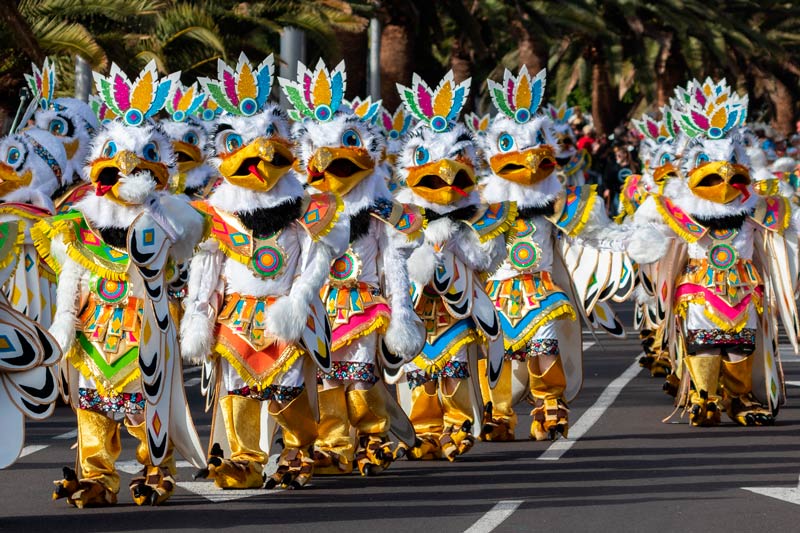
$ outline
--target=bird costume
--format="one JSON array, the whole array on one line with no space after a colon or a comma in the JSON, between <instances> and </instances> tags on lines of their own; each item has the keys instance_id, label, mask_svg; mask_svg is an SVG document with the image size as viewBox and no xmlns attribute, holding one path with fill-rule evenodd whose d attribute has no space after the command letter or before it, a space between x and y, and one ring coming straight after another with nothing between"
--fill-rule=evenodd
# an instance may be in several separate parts
<instances>
[{"instance_id":1,"label":"bird costume","mask_svg":"<svg viewBox=\"0 0 800 533\"><path fill-rule=\"evenodd\" d=\"M64 468L64 478L56 483L54 496L78 507L116 504L120 477L114 465L120 453L120 421L137 441L136 458L144 470L129 484L134 503L157 505L169 498L175 487L175 450L199 467L203 465L203 455L184 394L176 328L170 312L166 286L176 271L173 265L190 257L203 232L204 218L184 200L164 192L174 171L174 156L170 143L150 119L161 109L177 73L160 80L151 61L133 82L113 63L108 77L94 73L98 93L119 118L103 124L93 139L84 173L95 191L79 200L72 211L39 222L32 232L38 250L58 276L56 314L50 329L64 353L69 400L78 417L78 454L75 470Z\"/></svg>"},{"instance_id":2,"label":"bird costume","mask_svg":"<svg viewBox=\"0 0 800 533\"><path fill-rule=\"evenodd\" d=\"M424 207L428 223L424 233L424 243L412 253L408 263L415 309L425 325L428 339L421 353L399 373L398 394L421 442L409 451L411 459L445 458L452 461L469 450L474 442L473 427L480 422L483 403L476 374L479 350L482 346L488 358L489 381L493 386L500 372L503 351L500 325L492 303L484 291L481 275L497 268L504 251L503 234L514 221L515 206L509 202L481 205L476 185L476 144L466 128L456 121L469 93L470 79L456 84L451 70L433 91L416 73L410 88L397 85L405 106L420 122L410 134L399 158L397 171L407 186L395 196L399 201Z\"/></svg>"},{"instance_id":3,"label":"bird costume","mask_svg":"<svg viewBox=\"0 0 800 533\"><path fill-rule=\"evenodd\" d=\"M200 78L204 90L224 112L218 119L214 142L214 163L223 181L206 201L194 204L211 218L210 234L192 261L181 331L183 356L204 364L214 416L207 471L220 488L253 488L262 486L274 422L282 429L284 446L277 471L267 480L266 487L301 488L313 475L313 446L317 436L318 409L316 380L317 368L330 372L330 325L318 294L328 275L330 262L346 249L348 224L336 224L342 206L333 194L306 195L292 166L295 161L286 114L280 108L267 102L274 70L272 55L255 67L243 53L233 69L220 60L217 79Z\"/></svg>"},{"instance_id":4,"label":"bird costume","mask_svg":"<svg viewBox=\"0 0 800 533\"><path fill-rule=\"evenodd\" d=\"M602 231L609 224L592 186L563 186L556 174L556 139L550 117L539 112L544 94L546 75L545 69L531 77L524 65L516 76L506 69L502 84L488 80L490 96L498 111L483 138L483 147L490 171L484 180L483 198L486 203L511 202L516 206L505 234L502 266L487 279L486 290L498 313L503 331L506 364L495 388L483 387L487 402L482 438L486 440L513 441L516 422L514 405L529 395L533 403L530 437L538 440L553 439L559 434L568 435L568 403L578 394L582 381L582 357L581 328L577 313L588 319L601 310L603 319L612 316L601 304L613 296L623 300L633 290L632 264L622 253L595 249L576 241ZM613 318L610 330L619 332L621 328Z\"/></svg>"},{"instance_id":5,"label":"bird costume","mask_svg":"<svg viewBox=\"0 0 800 533\"><path fill-rule=\"evenodd\" d=\"M770 425L785 397L777 339L777 321L779 316L796 353L798 345L798 321L794 296L797 278L797 216L786 197L755 195L740 132L747 113L748 96L740 97L723 80L716 84L711 79L701 82L694 80L685 88L679 88L671 106L682 132L676 149L681 177L667 180L660 195L649 197L636 212L635 218L659 223L665 235L672 237L671 250L658 265L656 290L667 317L672 317L665 330L674 366L682 381L676 404L685 406L692 426L719 425L723 409L740 426Z\"/></svg>"},{"instance_id":6,"label":"bird costume","mask_svg":"<svg viewBox=\"0 0 800 533\"><path fill-rule=\"evenodd\" d=\"M340 98L347 88L343 62L330 72L321 61L313 71L299 64L297 81L281 80L284 91L294 106L292 117L297 123L295 134L299 148L300 168L305 169L308 186L315 190L333 193L341 198L344 208L341 218L350 221L349 245L345 253L334 259L322 296L332 328L332 371L320 374L320 421L315 453L315 471L322 473L349 473L355 464L362 475L378 474L392 463L396 446L390 439L391 432L409 446L415 444L414 430L403 411L388 393L381 378L381 368L397 368L418 354L424 345L425 333L411 303L406 262L411 252L419 243L424 220L420 209L394 202L387 186L384 137L373 123L381 103L358 99L344 106ZM355 441L351 437L351 426L355 433Z\"/></svg>"}]
</instances>

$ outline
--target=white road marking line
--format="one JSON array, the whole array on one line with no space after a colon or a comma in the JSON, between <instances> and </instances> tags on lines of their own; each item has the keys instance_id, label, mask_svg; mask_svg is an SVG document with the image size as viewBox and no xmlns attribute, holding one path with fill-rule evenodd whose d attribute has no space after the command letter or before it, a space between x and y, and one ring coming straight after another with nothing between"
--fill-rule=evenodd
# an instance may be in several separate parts
<instances>
[{"instance_id":1,"label":"white road marking line","mask_svg":"<svg viewBox=\"0 0 800 533\"><path fill-rule=\"evenodd\" d=\"M742 487L743 490L746 490L754 493L773 498L797 505L800 505L800 480L797 487Z\"/></svg>"},{"instance_id":2,"label":"white road marking line","mask_svg":"<svg viewBox=\"0 0 800 533\"><path fill-rule=\"evenodd\" d=\"M226 490L217 487L214 482L208 481L188 481L186 482L178 482L177 485L182 488L200 496L214 503L236 500L256 496L265 496L273 494L279 494L282 492L262 489L248 489Z\"/></svg>"},{"instance_id":3,"label":"white road marking line","mask_svg":"<svg viewBox=\"0 0 800 533\"><path fill-rule=\"evenodd\" d=\"M522 500L507 500L500 501L463 533L488 533L492 531L515 512L516 510L523 502Z\"/></svg>"},{"instance_id":4,"label":"white road marking line","mask_svg":"<svg viewBox=\"0 0 800 533\"><path fill-rule=\"evenodd\" d=\"M784 383L788 386L800 387L800 381L787 381Z\"/></svg>"},{"instance_id":5,"label":"white road marking line","mask_svg":"<svg viewBox=\"0 0 800 533\"><path fill-rule=\"evenodd\" d=\"M191 387L197 385L201 382L201 378L192 378L186 381L185 380L184 386L187 387Z\"/></svg>"},{"instance_id":6,"label":"white road marking line","mask_svg":"<svg viewBox=\"0 0 800 533\"><path fill-rule=\"evenodd\" d=\"M582 348L585 352L587 350L596 344L596 342L592 341L584 341L582 344Z\"/></svg>"},{"instance_id":7,"label":"white road marking line","mask_svg":"<svg viewBox=\"0 0 800 533\"><path fill-rule=\"evenodd\" d=\"M53 437L51 437L55 440L67 440L75 438L77 438L78 434L78 433L77 429L74 429L65 433L57 435Z\"/></svg>"},{"instance_id":8,"label":"white road marking line","mask_svg":"<svg viewBox=\"0 0 800 533\"><path fill-rule=\"evenodd\" d=\"M620 376L610 383L592 406L586 410L576 423L569 428L570 439L560 439L552 443L536 460L559 460L601 417L604 413L613 403L619 394L624 388L642 369L638 363L639 355L634 361Z\"/></svg>"},{"instance_id":9,"label":"white road marking line","mask_svg":"<svg viewBox=\"0 0 800 533\"><path fill-rule=\"evenodd\" d=\"M195 366L183 369L183 373L186 374L197 373L201 371L202 367L200 366Z\"/></svg>"},{"instance_id":10,"label":"white road marking line","mask_svg":"<svg viewBox=\"0 0 800 533\"><path fill-rule=\"evenodd\" d=\"M144 466L135 460L128 460L126 461L120 461L116 462L116 466L117 470L120 470L129 474L134 474L139 473ZM176 461L176 468L193 468L193 465L187 461L183 460L178 460L180 461Z\"/></svg>"},{"instance_id":11,"label":"white road marking line","mask_svg":"<svg viewBox=\"0 0 800 533\"><path fill-rule=\"evenodd\" d=\"M47 448L49 445L28 445L23 448L19 456L21 458L32 454Z\"/></svg>"}]
</instances>

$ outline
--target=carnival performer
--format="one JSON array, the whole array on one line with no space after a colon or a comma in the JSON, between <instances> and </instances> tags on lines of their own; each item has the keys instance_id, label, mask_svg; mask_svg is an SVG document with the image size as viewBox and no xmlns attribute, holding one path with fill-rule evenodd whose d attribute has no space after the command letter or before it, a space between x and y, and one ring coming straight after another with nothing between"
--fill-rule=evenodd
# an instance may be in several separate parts
<instances>
[{"instance_id":1,"label":"carnival performer","mask_svg":"<svg viewBox=\"0 0 800 533\"><path fill-rule=\"evenodd\" d=\"M424 329L411 304L406 260L418 243L423 227L422 212L417 208L392 201L384 165L385 141L377 127L372 125L381 103L358 99L346 105L329 96L345 94L346 80L343 62L330 72L320 60L313 71L299 63L297 81L280 79L284 92L294 107L292 114L297 123L295 133L300 155L300 168L305 170L307 183L312 189L336 194L345 203L341 218L350 220L349 248L334 260L322 295L332 327L332 372L318 374L321 381L319 396L320 410L319 434L315 450L315 472L331 474L352 472L354 463L362 475L378 474L392 463L396 446L390 439L390 432L402 439L406 446L414 446L414 431L407 417L383 384L381 368L400 366L421 352L425 339ZM355 433L355 442L351 437L351 426ZM302 91L308 83L311 90Z\"/></svg>"},{"instance_id":2,"label":"carnival performer","mask_svg":"<svg viewBox=\"0 0 800 533\"><path fill-rule=\"evenodd\" d=\"M497 112L483 138L483 147L490 171L482 191L483 200L490 204L515 202L516 208L510 218L511 226L507 229L502 266L488 278L486 289L499 315L503 331L506 363L495 388L483 387L487 402L482 439L494 441L513 441L516 422L514 405L529 395L534 401L530 437L538 440L553 439L559 434L568 435L568 403L578 394L582 381L582 356L581 327L576 310L588 319L594 307L614 294L623 300L633 288L632 265L623 254L596 250L573 240L601 233L609 224L593 186L564 187L554 172L556 165L555 137L550 117L539 112L545 90L546 70L531 76L523 65L517 76L505 69L503 83L488 80L489 92ZM580 265L575 264L576 255L580 256Z\"/></svg>"},{"instance_id":3,"label":"carnival performer","mask_svg":"<svg viewBox=\"0 0 800 533\"><path fill-rule=\"evenodd\" d=\"M544 108L545 114L549 116L555 129L557 143L554 147L556 152L557 170L557 175L563 186L583 186L587 180L587 173L591 165L591 155L584 149L578 149L575 135L569 122L574 115L575 109L562 103L558 107L550 104Z\"/></svg>"},{"instance_id":4,"label":"carnival performer","mask_svg":"<svg viewBox=\"0 0 800 533\"><path fill-rule=\"evenodd\" d=\"M159 505L169 498L175 487L175 450L200 467L204 459L185 399L175 326L169 314L165 287L174 263L190 257L203 232L203 217L182 199L164 193L175 167L171 145L151 120L162 107L177 73L159 80L153 61L143 69L134 83L113 63L108 77L94 73L98 92L119 119L104 124L93 139L84 173L95 190L75 204L75 210L38 223L32 231L38 251L58 274L56 314L50 330L65 354L69 400L77 414L78 434L77 470L64 467L64 479L57 481L53 498L63 498L76 507L114 505L119 489L119 475L114 465L120 453L120 421L137 440L136 457L144 469L131 481L130 490L136 505Z\"/></svg>"},{"instance_id":5,"label":"carnival performer","mask_svg":"<svg viewBox=\"0 0 800 533\"><path fill-rule=\"evenodd\" d=\"M667 180L660 195L648 197L634 215L637 220L660 223L664 233L674 238L670 251L659 264L656 293L662 296L666 317L675 316L665 330L676 371L682 380L676 404L687 407L691 426L718 426L723 409L740 426L771 425L784 397L776 335L776 321L779 314L790 341L797 352L798 324L794 295L797 276L797 216L785 197L755 195L740 132L746 117L748 99L734 93L724 80L716 84L708 78L705 82L691 81L686 89L679 88L671 109L682 131L676 150L681 178Z\"/></svg>"},{"instance_id":6,"label":"carnival performer","mask_svg":"<svg viewBox=\"0 0 800 533\"><path fill-rule=\"evenodd\" d=\"M475 169L477 164L475 142L464 126L456 122L469 93L470 79L456 84L451 70L433 91L416 73L410 88L397 85L406 109L421 122L411 132L400 156L397 171L407 186L395 196L399 201L424 207L428 223L424 233L424 243L411 254L408 264L415 310L426 326L427 342L421 353L404 367L398 386L398 394L421 442L408 453L414 459L446 458L452 461L469 450L474 443L473 426L480 423L483 403L476 374L479 347L483 347L489 359L487 370L492 387L500 373L503 349L499 322L493 306L483 288L480 276L495 269L501 260L504 249L503 234L513 222L516 207L509 202L482 206L476 187Z\"/></svg>"},{"instance_id":7,"label":"carnival performer","mask_svg":"<svg viewBox=\"0 0 800 533\"><path fill-rule=\"evenodd\" d=\"M282 428L284 445L276 471L266 482L266 487L300 488L310 481L314 471L313 446L317 436L318 409L316 379L317 367L328 373L332 367L329 350L330 330L319 292L329 273L330 262L345 250L349 225L336 223L341 207L333 194L306 195L292 166L295 161L287 118L282 109L268 103L274 68L272 55L254 67L243 53L233 69L220 60L217 79L200 78L204 90L224 112L218 119L213 162L224 180L206 201L194 204L211 218L210 234L191 263L181 334L182 357L206 364L212 384L214 419L207 471L219 488L261 488L271 440L271 419Z\"/></svg>"}]
</instances>

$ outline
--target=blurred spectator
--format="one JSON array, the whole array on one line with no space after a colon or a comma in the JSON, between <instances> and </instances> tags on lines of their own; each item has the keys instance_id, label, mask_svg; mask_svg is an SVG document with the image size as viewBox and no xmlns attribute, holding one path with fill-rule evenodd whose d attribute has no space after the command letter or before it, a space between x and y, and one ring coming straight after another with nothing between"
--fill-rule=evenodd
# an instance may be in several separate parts
<instances>
[{"instance_id":1,"label":"blurred spectator","mask_svg":"<svg viewBox=\"0 0 800 533\"><path fill-rule=\"evenodd\" d=\"M637 172L638 168L632 156L633 146L620 140L613 141L613 146L605 165L601 181L598 186L598 191L604 199L609 216L615 216L619 210L619 197L621 189L628 176Z\"/></svg>"},{"instance_id":2,"label":"blurred spectator","mask_svg":"<svg viewBox=\"0 0 800 533\"><path fill-rule=\"evenodd\" d=\"M595 137L595 133L594 128L590 125L586 125L582 127L581 135L577 141L576 145L578 150L586 150L591 153L594 151Z\"/></svg>"}]
</instances>

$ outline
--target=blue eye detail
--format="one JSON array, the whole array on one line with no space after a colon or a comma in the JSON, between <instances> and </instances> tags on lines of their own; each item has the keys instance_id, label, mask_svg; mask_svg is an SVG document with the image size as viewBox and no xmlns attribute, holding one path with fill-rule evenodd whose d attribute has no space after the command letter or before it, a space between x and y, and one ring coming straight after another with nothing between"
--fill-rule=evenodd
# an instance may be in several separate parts
<instances>
[{"instance_id":1,"label":"blue eye detail","mask_svg":"<svg viewBox=\"0 0 800 533\"><path fill-rule=\"evenodd\" d=\"M156 144L151 142L146 145L143 149L142 154L145 159L152 162L160 162L160 156L158 148Z\"/></svg>"},{"instance_id":2,"label":"blue eye detail","mask_svg":"<svg viewBox=\"0 0 800 533\"><path fill-rule=\"evenodd\" d=\"M414 156L414 160L416 165L421 165L426 163L430 160L430 155L427 149L423 147L418 147L415 151Z\"/></svg>"},{"instance_id":3,"label":"blue eye detail","mask_svg":"<svg viewBox=\"0 0 800 533\"><path fill-rule=\"evenodd\" d=\"M21 153L19 149L15 147L11 147L8 151L6 160L8 164L13 165L17 164L21 158Z\"/></svg>"},{"instance_id":4,"label":"blue eye detail","mask_svg":"<svg viewBox=\"0 0 800 533\"><path fill-rule=\"evenodd\" d=\"M276 134L276 129L274 125L273 124L269 124L266 129L265 133L267 137L271 137Z\"/></svg>"},{"instance_id":5,"label":"blue eye detail","mask_svg":"<svg viewBox=\"0 0 800 533\"><path fill-rule=\"evenodd\" d=\"M185 134L182 141L188 144L195 145L195 146L199 144L199 139L197 134L193 132L190 131Z\"/></svg>"},{"instance_id":6,"label":"blue eye detail","mask_svg":"<svg viewBox=\"0 0 800 533\"><path fill-rule=\"evenodd\" d=\"M702 152L697 155L695 165L696 166L709 162L710 160L709 156L705 153Z\"/></svg>"},{"instance_id":7,"label":"blue eye detail","mask_svg":"<svg viewBox=\"0 0 800 533\"><path fill-rule=\"evenodd\" d=\"M104 147L102 153L103 156L109 158L113 157L117 152L117 147L114 141L108 141Z\"/></svg>"},{"instance_id":8,"label":"blue eye detail","mask_svg":"<svg viewBox=\"0 0 800 533\"><path fill-rule=\"evenodd\" d=\"M64 136L67 131L67 124L62 118L56 118L51 120L48 126L48 131L52 134L58 136Z\"/></svg>"},{"instance_id":9,"label":"blue eye detail","mask_svg":"<svg viewBox=\"0 0 800 533\"><path fill-rule=\"evenodd\" d=\"M237 150L242 147L243 143L241 136L235 133L231 133L226 137L224 142L225 148L228 152L233 152Z\"/></svg>"},{"instance_id":10,"label":"blue eye detail","mask_svg":"<svg viewBox=\"0 0 800 533\"><path fill-rule=\"evenodd\" d=\"M350 147L361 147L362 143L360 137L356 131L351 129L347 129L343 134L341 143L342 142L343 146Z\"/></svg>"},{"instance_id":11,"label":"blue eye detail","mask_svg":"<svg viewBox=\"0 0 800 533\"><path fill-rule=\"evenodd\" d=\"M499 136L498 141L498 148L503 152L508 152L513 148L514 144L514 137L507 133L504 133Z\"/></svg>"},{"instance_id":12,"label":"blue eye detail","mask_svg":"<svg viewBox=\"0 0 800 533\"><path fill-rule=\"evenodd\" d=\"M664 153L663 155L662 153L660 160L659 165L662 166L672 161L673 159L672 155L668 153Z\"/></svg>"}]
</instances>

